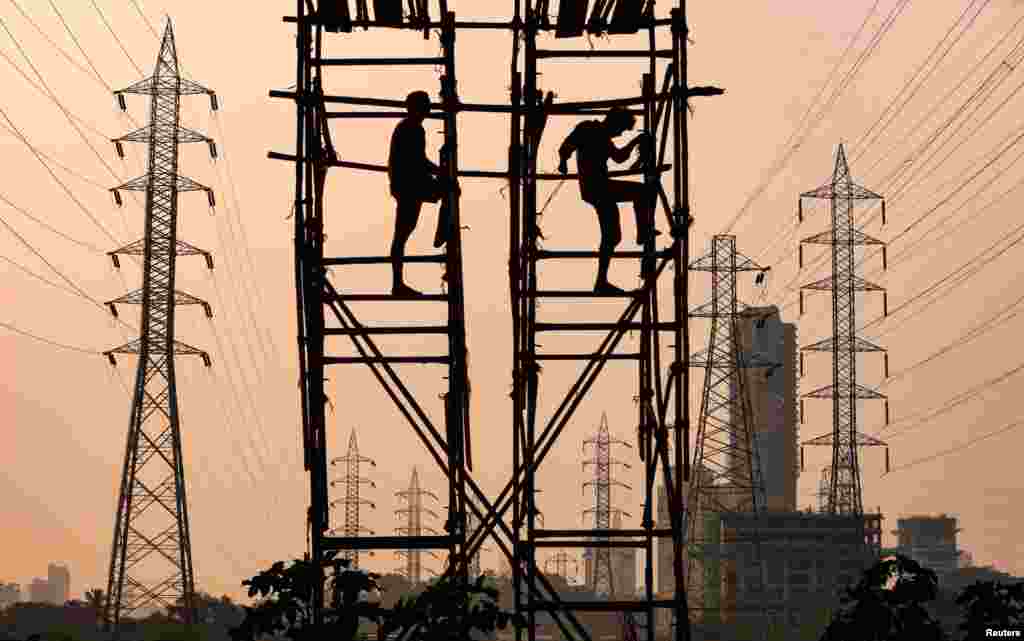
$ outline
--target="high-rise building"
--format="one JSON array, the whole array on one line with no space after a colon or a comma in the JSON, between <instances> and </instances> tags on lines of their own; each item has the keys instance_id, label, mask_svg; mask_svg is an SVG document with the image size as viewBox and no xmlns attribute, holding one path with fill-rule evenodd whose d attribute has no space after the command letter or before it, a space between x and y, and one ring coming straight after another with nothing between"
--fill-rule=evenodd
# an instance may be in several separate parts
<instances>
[{"instance_id":1,"label":"high-rise building","mask_svg":"<svg viewBox=\"0 0 1024 641\"><path fill-rule=\"evenodd\" d=\"M754 445L758 454L756 464L764 485L763 505L769 510L791 512L796 510L797 478L799 473L797 396L798 388L798 350L796 324L783 323L775 306L747 308L738 320L739 329L738 338L741 350L747 354L756 354L763 360L779 364L774 369L745 369L747 392L750 403Z\"/></svg>"},{"instance_id":2,"label":"high-rise building","mask_svg":"<svg viewBox=\"0 0 1024 641\"><path fill-rule=\"evenodd\" d=\"M52 563L48 565L48 579L52 592L52 602L58 605L63 605L70 597L70 572L66 566Z\"/></svg>"},{"instance_id":3,"label":"high-rise building","mask_svg":"<svg viewBox=\"0 0 1024 641\"><path fill-rule=\"evenodd\" d=\"M21 589L19 585L15 583L4 583L0 582L0 609L21 601Z\"/></svg>"}]
</instances>

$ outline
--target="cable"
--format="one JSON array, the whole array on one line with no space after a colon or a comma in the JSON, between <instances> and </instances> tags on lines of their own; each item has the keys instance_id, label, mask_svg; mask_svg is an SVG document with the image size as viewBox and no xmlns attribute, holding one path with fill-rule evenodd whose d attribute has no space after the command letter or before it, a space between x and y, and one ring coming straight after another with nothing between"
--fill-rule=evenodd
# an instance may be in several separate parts
<instances>
[{"instance_id":1,"label":"cable","mask_svg":"<svg viewBox=\"0 0 1024 641\"><path fill-rule=\"evenodd\" d=\"M97 246L87 242L76 239L53 227L12 202L0 191L0 201L2 201L15 210L45 229L58 236L68 241L91 251L102 254L107 252Z\"/></svg>"},{"instance_id":2,"label":"cable","mask_svg":"<svg viewBox=\"0 0 1024 641\"><path fill-rule=\"evenodd\" d=\"M946 57L952 49L971 28L982 11L990 4L991 0L985 0L983 4L956 37L934 63L929 71L902 103L892 114L888 121L877 131L873 137L871 135L903 94L917 78L953 32L973 8L977 0L971 1L940 41L935 46L910 79L905 82L903 86L876 121L851 148L859 152L851 154L851 161L855 162L863 153L861 143L868 139L865 144L865 150L891 125L893 121L920 90Z\"/></svg>"},{"instance_id":3,"label":"cable","mask_svg":"<svg viewBox=\"0 0 1024 641\"><path fill-rule=\"evenodd\" d=\"M51 156L41 151L36 146L30 146L35 152L70 175L77 178L83 182L105 191L109 188L90 178L79 173L63 164ZM5 124L0 123L0 128L5 129L11 137L15 137L14 132Z\"/></svg>"},{"instance_id":4,"label":"cable","mask_svg":"<svg viewBox=\"0 0 1024 641\"><path fill-rule=\"evenodd\" d=\"M892 9L867 47L856 61L829 98L824 108L819 112L808 130L804 134L804 139L818 126L856 76L860 69L876 50L881 41L911 0L900 0ZM768 186L782 170L793 154L802 144L802 140L786 151L782 160L771 174L748 199L738 213L733 217L723 233L729 233L741 217L748 211L751 204L766 190Z\"/></svg>"},{"instance_id":5,"label":"cable","mask_svg":"<svg viewBox=\"0 0 1024 641\"><path fill-rule=\"evenodd\" d=\"M935 460L944 456L965 450L983 441L1010 431L1024 424L1024 419L1019 419L995 431L954 447L891 469L888 473L882 475L883 477L898 471L908 469L917 465Z\"/></svg>"},{"instance_id":6,"label":"cable","mask_svg":"<svg viewBox=\"0 0 1024 641\"><path fill-rule=\"evenodd\" d=\"M79 347L65 344L45 338L21 329L7 322L0 321L0 326L18 334L49 345L55 347L67 350L94 355L102 354L98 351L93 349Z\"/></svg>"},{"instance_id":7,"label":"cable","mask_svg":"<svg viewBox=\"0 0 1024 641\"><path fill-rule=\"evenodd\" d=\"M95 0L90 0L91 3L100 17L105 26L129 61L141 77L146 75L142 70L135 62L116 33L113 29L100 8L96 3Z\"/></svg>"},{"instance_id":8,"label":"cable","mask_svg":"<svg viewBox=\"0 0 1024 641\"><path fill-rule=\"evenodd\" d=\"M130 0L136 11L154 37L159 41L160 37L158 33L152 24L142 11L136 0Z\"/></svg>"},{"instance_id":9,"label":"cable","mask_svg":"<svg viewBox=\"0 0 1024 641\"><path fill-rule=\"evenodd\" d=\"M10 258L0 254L0 259L15 267L24 273L44 283L67 293L89 300L80 292L50 280L45 277L38 274Z\"/></svg>"}]
</instances>

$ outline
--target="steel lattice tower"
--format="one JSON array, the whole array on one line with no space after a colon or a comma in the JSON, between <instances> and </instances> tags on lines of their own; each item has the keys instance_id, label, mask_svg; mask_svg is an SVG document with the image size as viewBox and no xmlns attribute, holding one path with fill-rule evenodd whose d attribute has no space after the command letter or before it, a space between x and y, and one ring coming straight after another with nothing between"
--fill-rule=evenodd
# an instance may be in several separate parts
<instances>
[{"instance_id":1,"label":"steel lattice tower","mask_svg":"<svg viewBox=\"0 0 1024 641\"><path fill-rule=\"evenodd\" d=\"M754 353L744 353L741 347L738 320L748 307L737 299L737 273L749 271L766 272L764 268L737 251L735 235L715 235L712 240L711 252L691 264L690 270L712 272L711 300L693 310L690 316L710 319L711 324L708 348L694 355L690 362L692 366L705 368L705 377L687 506L687 540L692 548L706 542L700 520L704 513L758 513L765 508L764 484L761 476L747 385L747 369L775 366ZM691 586L695 576L703 576L703 563L692 554L687 565ZM703 604L697 603L693 607L698 610Z\"/></svg>"},{"instance_id":2,"label":"steel lattice tower","mask_svg":"<svg viewBox=\"0 0 1024 641\"><path fill-rule=\"evenodd\" d=\"M115 354L135 354L139 356L114 530L104 620L117 633L121 618L148 606L183 606L185 624L195 621L194 584L174 355L198 355L208 368L211 364L208 353L175 340L174 306L186 304L202 305L208 317L213 317L209 303L175 289L176 256L202 254L212 270L211 254L176 239L179 191L206 190L211 208L214 204L212 190L178 174L178 142L206 142L216 158L214 141L199 133L179 126L181 95L207 94L216 110L214 92L180 76L171 22L167 21L153 75L115 93L122 109L126 109L123 93L150 95L150 124L113 141L123 158L122 142L148 142L148 173L111 190L118 205L123 204L118 190L145 191L145 238L109 253L118 268L118 254L142 256L143 287L107 303L116 317L118 303L141 305L140 338L103 353L116 365Z\"/></svg>"},{"instance_id":3,"label":"steel lattice tower","mask_svg":"<svg viewBox=\"0 0 1024 641\"><path fill-rule=\"evenodd\" d=\"M421 537L424 532L437 533L434 529L423 525L423 518L424 514L439 518L437 513L424 506L422 498L427 497L439 500L436 494L421 488L417 469L414 466L408 489L394 493L398 498L406 503L406 508L395 510L396 515L405 519L405 525L396 529L396 533L410 537ZM405 557L406 563L404 574L411 584L416 584L422 582L422 549L410 548L396 552L396 555Z\"/></svg>"},{"instance_id":4,"label":"steel lattice tower","mask_svg":"<svg viewBox=\"0 0 1024 641\"><path fill-rule=\"evenodd\" d=\"M577 576L579 572L579 566L578 559L563 550L552 555L546 559L544 569L545 572L561 577L568 582L569 578ZM571 575L570 572L570 566L572 566Z\"/></svg>"},{"instance_id":5,"label":"steel lattice tower","mask_svg":"<svg viewBox=\"0 0 1024 641\"><path fill-rule=\"evenodd\" d=\"M818 511L823 513L828 512L828 501L830 493L832 474L832 467L822 467L817 493L818 503Z\"/></svg>"},{"instance_id":6,"label":"steel lattice tower","mask_svg":"<svg viewBox=\"0 0 1024 641\"><path fill-rule=\"evenodd\" d=\"M331 502L331 508L343 504L345 510L343 525L340 529L343 536L355 538L363 534L374 535L373 531L360 525L360 511L362 506L368 506L372 509L376 508L375 504L368 500L360 498L360 486L367 485L376 488L375 484L371 479L362 477L360 469L363 464L369 464L375 468L376 464L371 458L359 455L356 433L354 428L350 435L348 449L345 455L331 460L332 465L344 464L345 473L331 483L332 488L340 485L345 488L345 497ZM350 560L352 569L359 569L359 549L345 549L340 556ZM333 535L338 534L339 527L329 531Z\"/></svg>"},{"instance_id":7,"label":"steel lattice tower","mask_svg":"<svg viewBox=\"0 0 1024 641\"><path fill-rule=\"evenodd\" d=\"M863 399L885 399L886 424L889 416L888 399L877 391L858 384L856 356L858 352L886 352L883 348L857 336L855 303L857 291L882 291L885 314L887 310L884 288L856 276L855 247L863 245L881 245L885 264L885 243L854 228L853 206L854 200L882 200L883 224L885 219L883 197L855 183L850 174L843 145L839 144L832 179L822 187L800 194L799 219L802 223L802 198L820 198L831 200L831 229L801 240L800 251L801 268L803 243L831 245L832 276L801 286L799 311L803 314L803 290L832 290L832 336L801 348L801 371L803 362L803 353L809 351L832 352L832 383L804 394L802 398L831 398L833 403L833 432L805 441L803 445L827 445L832 447L832 458L827 506L827 513L863 516L862 490L857 448L861 446L884 446L883 442L857 431L857 401ZM885 375L888 376L888 360L885 354ZM805 414L801 407L801 421Z\"/></svg>"},{"instance_id":8,"label":"steel lattice tower","mask_svg":"<svg viewBox=\"0 0 1024 641\"><path fill-rule=\"evenodd\" d=\"M593 487L594 505L583 512L584 517L593 514L594 530L610 530L613 515L630 514L618 508L611 508L611 487L616 486L632 489L628 484L612 479L612 466L631 467L628 463L611 458L611 449L613 445L631 446L625 441L611 437L606 413L602 413L601 421L597 433L583 442L584 451L587 445L593 445L593 459L583 461L584 471L589 465L594 467L594 479L584 483L582 488ZM597 547L586 550L585 557L591 560L592 573L588 579L591 587L595 593L612 596L614 592L610 547ZM597 536L595 540L607 540L608 536Z\"/></svg>"}]
</instances>

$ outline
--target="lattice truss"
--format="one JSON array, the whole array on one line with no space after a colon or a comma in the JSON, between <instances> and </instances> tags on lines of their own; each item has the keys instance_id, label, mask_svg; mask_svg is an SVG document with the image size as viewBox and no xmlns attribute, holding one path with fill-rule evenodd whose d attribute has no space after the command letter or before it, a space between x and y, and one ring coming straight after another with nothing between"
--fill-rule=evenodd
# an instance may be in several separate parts
<instances>
[{"instance_id":1,"label":"lattice truss","mask_svg":"<svg viewBox=\"0 0 1024 641\"><path fill-rule=\"evenodd\" d=\"M650 584L645 603L606 602L603 607L646 611L650 622L657 606L685 613L685 589L681 582L683 550L682 483L689 466L687 283L689 208L687 190L687 99L724 93L716 87L689 87L685 71L687 26L681 8L656 18L651 2L597 0L559 3L557 26L549 24L547 2L517 2L512 22L458 22L442 0L436 15L424 0L410 1L408 13L397 0L353 3L296 1L296 15L284 18L298 27L296 90L271 91L270 96L294 100L298 109L295 153L270 152L270 157L296 163L295 229L304 441L312 492L311 519L312 558L323 561L343 549L447 549L447 572L461 578L486 539L491 538L511 562L516 606L533 624L535 611L550 610L562 633L586 641L591 637L572 613L581 604L562 600L537 565L536 546L552 543L587 546L592 530L554 531L537 529L535 473L609 360L636 362L639 394L623 395L623 402L638 401L638 452L645 465L646 506L642 530L622 530L608 536L633 538L617 543L649 548L658 536L672 536L678 578L674 597L655 601ZM440 102L433 105L444 125L443 165L452 188L443 201L448 240L443 254L406 257L406 262L436 262L445 266L446 288L417 299L416 305L447 304L448 323L441 326L382 327L366 323L351 310L355 302L394 300L389 294L347 293L343 268L355 264L390 264L389 257L324 256L324 187L331 167L383 172L384 165L342 159L332 141L330 123L345 118L401 118L405 107L401 99L327 95L325 75L349 72L353 66L441 66ZM597 116L612 106L623 106L640 116L648 136L638 164L613 176L639 176L657 202L667 235L637 251L616 251L613 260L636 260L642 273L640 290L623 296L623 311L615 322L547 323L536 318L538 298L589 298L592 292L543 290L538 282L538 265L545 260L594 260L596 251L540 249L536 185L543 180L573 180L577 176L546 173L538 167L538 150L545 123L550 117ZM325 367L356 363L369 367L449 481L448 517L443 535L416 537L327 537ZM492 502L471 477L468 420L469 383L466 366L459 199L455 184L458 177L491 178L510 182L510 275L513 310L513 476ZM647 33L651 45L645 50L610 49L598 57L632 59L641 64L642 96L562 103L538 87L538 61L548 58L593 58L590 50L538 50L538 36L578 37L585 33ZM454 60L456 28L508 30L512 33L511 105L464 103L457 97ZM442 51L438 57L326 58L322 43L325 32L378 27L440 32ZM501 171L460 169L457 157L456 114L463 112L511 114L509 166ZM437 430L395 366L409 363L443 365L448 382L444 430ZM552 417L542 416L537 406L541 361L576 361L584 367ZM418 333L448 336L447 354L387 354L375 343L376 334L414 335ZM544 343L557 345L557 333L600 332L604 337L594 350L583 353L537 352L539 334L550 333ZM650 499L659 467L673 508L671 527L655 530ZM339 356L325 352L325 337L346 335L356 347L359 356ZM624 335L639 330L641 347L630 353L615 352ZM672 295L659 297L657 282L672 273ZM659 48L655 34L671 28L671 47ZM470 512L480 521L471 531L466 527ZM687 626L677 627L677 639L686 637ZM324 617L315 598L314 619ZM671 186L661 182L665 172L672 174ZM537 631L531 624L527 633L532 641ZM356 112L339 106L373 108ZM675 462L669 466L669 439ZM539 540L570 537L572 542ZM653 624L646 637L653 641Z\"/></svg>"},{"instance_id":2,"label":"lattice truss","mask_svg":"<svg viewBox=\"0 0 1024 641\"><path fill-rule=\"evenodd\" d=\"M375 460L360 454L355 429L351 432L346 455L332 459L331 464L340 466L344 471L341 476L331 481L331 487L342 487L344 492L343 496L330 502L332 508L342 507L344 511L342 527L329 530L332 535L340 534L346 537L356 538L365 534L373 535L374 531L361 525L360 516L363 508L376 509L376 504L360 495L362 486L377 487L372 479L362 476L361 468L365 465L376 467ZM358 569L360 553L357 549L347 549L339 556L350 560L352 569Z\"/></svg>"},{"instance_id":3,"label":"lattice truss","mask_svg":"<svg viewBox=\"0 0 1024 641\"><path fill-rule=\"evenodd\" d=\"M697 588L710 564L701 546L720 543L703 535L703 515L736 512L757 514L765 508L765 490L760 468L748 388L748 369L771 368L779 365L756 353L744 351L740 340L739 319L749 308L737 298L737 274L741 272L760 272L768 271L737 251L735 235L715 235L710 252L689 265L692 271L707 271L712 275L711 300L691 311L691 316L710 319L709 345L691 358L691 366L705 368L705 375L691 479L687 502L688 579L695 612L705 608L703 591Z\"/></svg>"},{"instance_id":4,"label":"lattice truss","mask_svg":"<svg viewBox=\"0 0 1024 641\"><path fill-rule=\"evenodd\" d=\"M830 433L805 441L802 445L820 445L833 447L827 507L827 512L834 514L863 515L863 502L858 448L865 446L886 446L884 442L858 431L857 422L858 401L865 399L885 399L885 418L888 425L889 409L887 397L877 391L859 384L857 374L857 353L862 352L882 352L885 357L885 376L888 377L888 359L884 349L857 335L856 314L856 291L883 291L883 310L888 311L883 287L857 277L855 247L869 245L881 245L885 267L885 247L883 242L867 235L854 227L853 202L861 200L882 200L883 224L885 219L883 197L855 183L850 173L843 145L839 144L831 180L820 188L800 194L799 218L802 223L802 198L827 199L831 201L831 229L803 239L800 246L800 267L802 262L803 243L831 245L831 275L803 286L800 292L800 312L803 313L803 290L832 290L832 336L801 348L801 375L804 352L832 352L832 383L803 394L802 398L831 398L833 406L833 426ZM805 416L801 399L801 422Z\"/></svg>"},{"instance_id":5,"label":"lattice truss","mask_svg":"<svg viewBox=\"0 0 1024 641\"><path fill-rule=\"evenodd\" d=\"M631 447L626 441L614 438L610 435L607 414L603 412L597 433L584 441L584 450L588 445L592 446L592 458L583 462L583 468L593 467L593 479L583 483L584 492L588 487L592 489L594 502L592 507L584 510L583 516L592 518L594 530L608 530L612 528L613 517L617 517L616 529L621 529L621 516L632 516L620 508L612 508L611 503L611 490L616 486L629 490L633 489L628 484L614 479L612 473L612 467L619 466L629 470L631 466L626 462L611 457L611 450L614 445ZM611 597L615 596L616 584L613 580L612 548L603 546L586 549L584 558L589 559L591 563L591 575L587 578L588 587L596 593ZM608 540L608 536L598 536L596 540Z\"/></svg>"},{"instance_id":6,"label":"lattice truss","mask_svg":"<svg viewBox=\"0 0 1024 641\"><path fill-rule=\"evenodd\" d=\"M116 366L115 354L138 354L125 459L119 491L103 618L116 634L122 618L139 613L144 608L180 607L188 624L195 618L194 583L174 358L183 355L199 356L208 367L211 363L208 353L175 340L175 305L200 304L209 316L213 315L207 302L175 289L176 256L202 254L212 270L210 254L177 239L178 191L205 189L213 206L212 190L178 174L178 143L207 141L215 158L213 140L179 126L180 95L207 93L215 110L217 104L212 91L180 77L172 27L168 19L152 76L116 93L122 109L126 107L122 94L132 93L150 96L150 125L114 141L123 156L122 141L147 143L149 151L148 173L112 190L119 205L118 189L145 191L145 238L109 253L118 267L118 254L142 257L143 287L107 303L116 317L118 304L141 305L140 338L103 353Z\"/></svg>"},{"instance_id":7,"label":"lattice truss","mask_svg":"<svg viewBox=\"0 0 1024 641\"><path fill-rule=\"evenodd\" d=\"M437 534L437 530L423 524L425 516L439 518L438 514L424 505L424 498L439 500L438 496L432 492L421 487L417 469L414 466L408 488L394 494L407 506L394 511L403 525L395 529L398 534L407 537L421 537L426 533ZM405 558L405 564L401 571L408 581L414 585L422 582L424 567L422 563L423 550L415 548L397 551L396 555ZM435 553L430 553L431 557L438 558Z\"/></svg>"}]
</instances>

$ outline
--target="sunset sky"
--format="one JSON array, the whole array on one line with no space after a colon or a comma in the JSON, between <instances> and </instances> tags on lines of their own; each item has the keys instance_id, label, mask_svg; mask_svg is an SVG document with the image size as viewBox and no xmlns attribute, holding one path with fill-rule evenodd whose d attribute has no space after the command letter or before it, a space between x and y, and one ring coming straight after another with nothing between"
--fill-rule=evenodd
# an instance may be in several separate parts
<instances>
[{"instance_id":1,"label":"sunset sky","mask_svg":"<svg viewBox=\"0 0 1024 641\"><path fill-rule=\"evenodd\" d=\"M106 583L135 364L124 356L115 370L100 353L134 338L101 304L139 286L139 270L131 260L115 271L105 252L141 237L143 199L127 195L119 210L107 189L144 173L145 147L128 143L124 161L109 141L145 123L149 100L129 95L126 117L111 93L151 74L165 17L170 13L184 75L218 92L220 111L212 114L205 97L183 97L182 124L215 138L221 158L212 162L204 145L182 145L179 172L215 189L218 207L211 212L202 193L180 195L179 238L214 253L212 276L198 257L178 260L178 288L212 303L212 322L195 307L178 308L177 339L210 352L214 368L180 357L178 378L196 584L205 591L241 596L240 582L276 560L302 556L309 482L302 469L292 245L293 165L265 157L295 149L294 103L266 96L295 82L294 28L280 19L294 12L294 2L213 2L144 0L141 17L130 0L79 2L14 0L0 4L0 167L0 533L0 580L27 584L53 561L70 565L73 595ZM692 100L690 155L694 253L704 254L714 233L735 232L739 251L772 268L766 289L741 275L740 296L751 304L777 304L805 345L831 335L828 293L809 293L798 319L796 286L826 277L822 245L805 248L804 271L797 273L797 240L828 228L827 201L805 201L803 225L795 229L797 195L829 180L837 144L844 141L854 180L888 198L885 228L875 216L863 231L890 242L887 273L876 256L867 260L860 275L887 288L890 317L880 323L881 294L866 293L857 308L864 337L889 348L891 380L885 385L880 355L861 355L859 381L890 395L893 425L886 430L881 402L863 403L860 429L890 441L893 471L884 478L884 451L862 450L865 508L883 512L886 545L901 515L946 512L960 518L960 543L980 563L1022 575L1019 457L1024 435L1011 427L964 450L955 449L1021 420L1019 373L1021 350L1014 301L1023 300L1019 213L1022 147L1020 42L1024 35L1024 3L1011 0L745 0L741 3L690 2L690 84L723 86L725 96ZM511 473L511 319L507 278L508 204L500 181L464 179L462 200L475 475L486 492L497 494ZM391 535L414 464L423 486L445 497L442 474L367 370L341 367L328 371L330 456L341 456L355 428L361 453L376 460L364 526ZM586 506L581 446L607 411L613 435L635 443L635 369L613 364L604 373L537 475L547 527L580 527ZM390 241L395 210L382 175L333 169L326 197L329 255L384 255ZM456 44L459 93L465 102L505 103L508 95L510 36L489 31L460 33ZM594 60L545 64L540 85L563 101L638 95L643 64ZM327 90L346 95L401 98L413 88L438 93L437 70L333 70ZM596 248L597 220L570 183L553 198L542 221L546 248ZM504 170L508 145L507 115L460 115L461 168ZM330 56L436 56L438 38L383 31L327 37ZM392 122L359 120L334 124L334 141L345 160L383 164ZM615 456L634 465L617 476L635 489L613 493L613 503L632 514L625 525L639 527L642 467L633 452L623 447ZM401 370L440 424L443 371L431 366ZM389 266L335 269L334 284L358 291L383 291L390 283ZM593 320L614 315L622 304L551 302L540 310L551 318ZM543 372L542 408L558 403L577 366L552 364ZM511 0L451 1L458 18L508 18ZM590 288L593 264L544 268L552 288ZM828 450L809 448L797 503L811 506ZM800 440L831 430L831 403L808 399ZM574 121L558 117L545 132L540 169L555 171L558 145ZM828 354L808 354L802 392L830 383ZM426 206L409 253L430 253L437 208ZM401 304L368 309L364 322L400 322L423 309ZM440 286L437 265L409 267L409 284L432 292ZM894 20L847 84L843 80L888 16ZM711 277L692 273L693 306L705 301ZM363 565L389 572L402 562L381 552ZM626 286L635 280L634 265L613 266L612 280ZM706 344L708 324L693 321L694 351ZM428 151L435 158L441 129L427 122ZM944 125L976 90L982 94L956 120ZM482 566L499 568L498 548L491 545ZM633 238L632 213L623 207L624 238ZM137 309L122 308L122 319L137 327ZM694 371L694 419L703 375ZM946 276L968 263L969 281ZM958 405L961 396L988 384L983 392ZM600 338L589 336L572 344L593 347ZM869 15L851 51L831 73ZM540 186L542 204L556 183ZM15 130L47 161L49 171ZM604 308L584 316L583 304Z\"/></svg>"}]
</instances>

